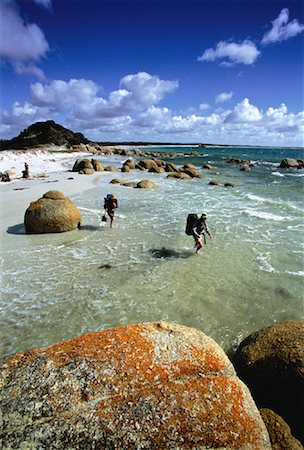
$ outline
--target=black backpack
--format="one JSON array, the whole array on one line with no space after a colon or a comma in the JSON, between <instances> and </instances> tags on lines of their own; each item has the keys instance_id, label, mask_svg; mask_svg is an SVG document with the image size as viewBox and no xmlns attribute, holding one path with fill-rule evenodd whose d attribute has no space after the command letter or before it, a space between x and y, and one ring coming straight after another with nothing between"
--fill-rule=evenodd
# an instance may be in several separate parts
<instances>
[{"instance_id":1,"label":"black backpack","mask_svg":"<svg viewBox=\"0 0 304 450\"><path fill-rule=\"evenodd\" d=\"M187 218L185 233L188 235L192 235L193 229L195 227L198 220L198 215L193 213L190 213Z\"/></svg>"}]
</instances>

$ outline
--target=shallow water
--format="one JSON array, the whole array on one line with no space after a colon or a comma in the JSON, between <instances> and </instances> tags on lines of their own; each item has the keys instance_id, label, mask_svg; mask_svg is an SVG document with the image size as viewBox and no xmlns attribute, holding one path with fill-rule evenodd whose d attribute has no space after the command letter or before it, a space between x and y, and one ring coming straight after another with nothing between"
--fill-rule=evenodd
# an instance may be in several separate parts
<instances>
[{"instance_id":1,"label":"shallow water","mask_svg":"<svg viewBox=\"0 0 304 450\"><path fill-rule=\"evenodd\" d=\"M227 349L251 332L280 320L304 318L303 299L304 276L303 257L303 171L277 169L281 157L292 156L290 151L267 154L251 153L250 157L258 162L251 172L241 172L238 166L227 164L226 159L231 156L244 157L246 151L226 149L208 150L205 157L176 159L177 163L194 162L199 167L208 160L216 167L210 171L202 170L203 178L189 181L166 179L166 174L153 174L134 171L128 174L103 174L99 186L72 198L83 214L83 229L62 234L34 235L23 234L22 226L16 233L9 233L1 250L2 268L2 296L0 302L0 329L1 355L40 346L44 346L85 333L131 323L163 320L195 327L205 332ZM213 240L208 241L200 256L194 256L193 239L184 233L186 217L189 212L207 212ZM103 198L108 192L116 193L119 202L114 229L101 222ZM108 184L116 176L132 181L148 178L158 183L158 189L147 191ZM234 188L208 185L210 179L236 183Z\"/></svg>"}]
</instances>

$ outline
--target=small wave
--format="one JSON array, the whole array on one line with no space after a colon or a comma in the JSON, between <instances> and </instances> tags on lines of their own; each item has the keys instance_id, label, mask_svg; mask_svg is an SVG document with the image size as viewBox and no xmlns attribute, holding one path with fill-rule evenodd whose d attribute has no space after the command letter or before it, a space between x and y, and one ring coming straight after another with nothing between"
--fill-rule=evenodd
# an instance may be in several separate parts
<instances>
[{"instance_id":1,"label":"small wave","mask_svg":"<svg viewBox=\"0 0 304 450\"><path fill-rule=\"evenodd\" d=\"M281 216L270 213L265 212L261 211L257 211L252 209L247 209L243 212L248 215L252 217L255 217L261 219L273 221L277 221L277 222L286 220L286 218L285 216Z\"/></svg>"},{"instance_id":2,"label":"small wave","mask_svg":"<svg viewBox=\"0 0 304 450\"><path fill-rule=\"evenodd\" d=\"M269 261L270 253L263 254L259 253L258 252L257 257L258 261L260 261L261 265L259 266L260 270L272 273L278 273L278 271L271 265Z\"/></svg>"},{"instance_id":3,"label":"small wave","mask_svg":"<svg viewBox=\"0 0 304 450\"><path fill-rule=\"evenodd\" d=\"M250 200L251 200L263 203L264 201L265 203L266 199L262 197L256 196L258 195L247 194L246 197Z\"/></svg>"},{"instance_id":4,"label":"small wave","mask_svg":"<svg viewBox=\"0 0 304 450\"><path fill-rule=\"evenodd\" d=\"M287 176L290 177L299 178L304 177L304 173L288 173Z\"/></svg>"},{"instance_id":5,"label":"small wave","mask_svg":"<svg viewBox=\"0 0 304 450\"><path fill-rule=\"evenodd\" d=\"M272 175L280 177L285 177L285 174L283 174L279 172L271 172Z\"/></svg>"},{"instance_id":6,"label":"small wave","mask_svg":"<svg viewBox=\"0 0 304 450\"><path fill-rule=\"evenodd\" d=\"M296 272L292 271L286 271L286 273L292 275L299 276L303 277L304 275L304 271L300 271Z\"/></svg>"}]
</instances>

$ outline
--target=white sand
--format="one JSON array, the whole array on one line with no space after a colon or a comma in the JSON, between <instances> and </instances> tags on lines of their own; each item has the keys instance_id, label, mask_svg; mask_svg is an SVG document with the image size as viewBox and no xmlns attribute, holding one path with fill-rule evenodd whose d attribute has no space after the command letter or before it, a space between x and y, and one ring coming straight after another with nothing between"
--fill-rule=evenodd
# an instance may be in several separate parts
<instances>
[{"instance_id":1,"label":"white sand","mask_svg":"<svg viewBox=\"0 0 304 450\"><path fill-rule=\"evenodd\" d=\"M15 170L16 174L12 178L12 182L0 182L0 205L1 225L0 227L1 239L5 238L5 234L8 228L23 223L24 214L31 201L34 201L43 196L44 193L50 190L58 190L68 197L94 187L98 181L102 176L102 172L96 172L92 175L81 175L76 172L71 172L73 165L77 158L84 157L91 159L93 155L90 153L65 153L40 151L20 152L6 151L0 152L0 172L4 172L7 170ZM104 165L114 165L121 167L122 161L126 158L116 156L110 156L98 157ZM21 179L25 161L28 162L31 179ZM47 177L40 176L45 173Z\"/></svg>"}]
</instances>

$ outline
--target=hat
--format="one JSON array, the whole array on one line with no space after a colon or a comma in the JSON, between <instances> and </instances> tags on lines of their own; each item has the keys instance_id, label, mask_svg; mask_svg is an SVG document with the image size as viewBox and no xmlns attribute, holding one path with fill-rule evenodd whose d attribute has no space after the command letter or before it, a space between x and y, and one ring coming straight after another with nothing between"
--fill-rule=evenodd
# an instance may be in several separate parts
<instances>
[{"instance_id":1,"label":"hat","mask_svg":"<svg viewBox=\"0 0 304 450\"><path fill-rule=\"evenodd\" d=\"M207 216L204 212L201 216L201 218L207 219Z\"/></svg>"}]
</instances>

